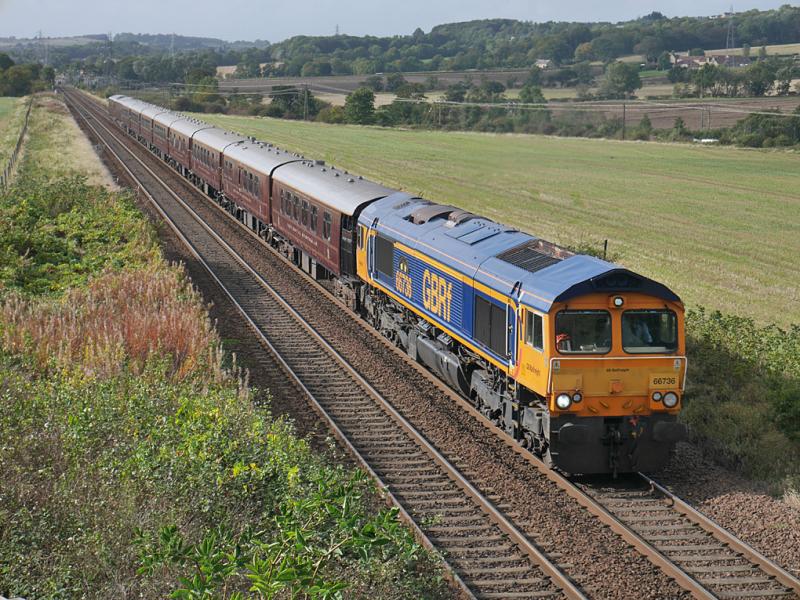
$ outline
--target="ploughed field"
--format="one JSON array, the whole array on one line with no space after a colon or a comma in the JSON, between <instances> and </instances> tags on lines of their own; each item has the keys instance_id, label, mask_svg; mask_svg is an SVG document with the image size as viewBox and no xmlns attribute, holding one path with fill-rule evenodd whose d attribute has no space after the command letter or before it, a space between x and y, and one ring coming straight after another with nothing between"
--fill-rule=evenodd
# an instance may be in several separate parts
<instances>
[{"instance_id":1,"label":"ploughed field","mask_svg":"<svg viewBox=\"0 0 800 600\"><path fill-rule=\"evenodd\" d=\"M396 188L476 212L563 245L602 248L602 240L608 239L610 258L674 288L685 302L784 326L800 322L800 222L800 155L792 152L538 136L419 131L322 124L224 115L197 115L204 120L328 162Z\"/></svg>"}]
</instances>

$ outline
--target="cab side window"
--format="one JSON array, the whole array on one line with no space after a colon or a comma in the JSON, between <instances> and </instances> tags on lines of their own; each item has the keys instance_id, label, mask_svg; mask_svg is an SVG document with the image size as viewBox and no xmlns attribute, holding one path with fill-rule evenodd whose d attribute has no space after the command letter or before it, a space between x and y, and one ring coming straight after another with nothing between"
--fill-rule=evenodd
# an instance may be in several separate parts
<instances>
[{"instance_id":1,"label":"cab side window","mask_svg":"<svg viewBox=\"0 0 800 600\"><path fill-rule=\"evenodd\" d=\"M543 321L542 316L527 310L526 312L525 342L529 345L538 350L543 350Z\"/></svg>"}]
</instances>

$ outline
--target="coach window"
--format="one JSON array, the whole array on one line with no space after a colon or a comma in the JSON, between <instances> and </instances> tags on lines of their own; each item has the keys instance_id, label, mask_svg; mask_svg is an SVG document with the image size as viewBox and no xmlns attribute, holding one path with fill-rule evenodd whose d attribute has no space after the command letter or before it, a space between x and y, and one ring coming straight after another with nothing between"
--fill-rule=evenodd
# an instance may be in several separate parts
<instances>
[{"instance_id":1,"label":"coach window","mask_svg":"<svg viewBox=\"0 0 800 600\"><path fill-rule=\"evenodd\" d=\"M323 217L323 238L327 240L331 240L332 218L330 213L324 210Z\"/></svg>"},{"instance_id":2,"label":"coach window","mask_svg":"<svg viewBox=\"0 0 800 600\"><path fill-rule=\"evenodd\" d=\"M308 227L309 210L309 206L307 201L303 199L302 204L301 219L302 225Z\"/></svg>"},{"instance_id":3,"label":"coach window","mask_svg":"<svg viewBox=\"0 0 800 600\"><path fill-rule=\"evenodd\" d=\"M255 179L255 184L254 193L257 197L258 196L260 185L260 181L258 176L256 176Z\"/></svg>"},{"instance_id":4,"label":"coach window","mask_svg":"<svg viewBox=\"0 0 800 600\"><path fill-rule=\"evenodd\" d=\"M525 340L527 344L538 350L543 350L543 321L542 316L530 311L526 311L527 316L526 321Z\"/></svg>"},{"instance_id":5,"label":"coach window","mask_svg":"<svg viewBox=\"0 0 800 600\"><path fill-rule=\"evenodd\" d=\"M312 204L311 209L311 216L310 227L312 231L316 233L317 229L317 225L318 207Z\"/></svg>"},{"instance_id":6,"label":"coach window","mask_svg":"<svg viewBox=\"0 0 800 600\"><path fill-rule=\"evenodd\" d=\"M294 220L299 222L300 216L300 202L298 196L293 195L293 216Z\"/></svg>"}]
</instances>

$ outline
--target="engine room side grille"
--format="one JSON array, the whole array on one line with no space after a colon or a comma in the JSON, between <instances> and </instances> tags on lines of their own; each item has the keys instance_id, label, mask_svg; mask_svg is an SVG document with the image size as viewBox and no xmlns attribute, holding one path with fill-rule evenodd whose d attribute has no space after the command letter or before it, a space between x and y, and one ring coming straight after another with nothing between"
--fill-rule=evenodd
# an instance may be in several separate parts
<instances>
[{"instance_id":1,"label":"engine room side grille","mask_svg":"<svg viewBox=\"0 0 800 600\"><path fill-rule=\"evenodd\" d=\"M536 272L556 263L560 262L563 258L542 251L542 246L539 239L508 250L498 255L497 258L532 273Z\"/></svg>"}]
</instances>

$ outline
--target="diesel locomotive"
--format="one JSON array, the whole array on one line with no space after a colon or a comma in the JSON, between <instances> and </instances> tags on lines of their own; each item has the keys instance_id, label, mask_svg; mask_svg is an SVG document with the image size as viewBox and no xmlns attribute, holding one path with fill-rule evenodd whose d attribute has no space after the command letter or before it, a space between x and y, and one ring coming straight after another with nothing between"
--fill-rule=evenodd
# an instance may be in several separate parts
<instances>
[{"instance_id":1,"label":"diesel locomotive","mask_svg":"<svg viewBox=\"0 0 800 600\"><path fill-rule=\"evenodd\" d=\"M687 432L678 419L686 377L684 308L679 296L662 284L599 258L573 253L547 241L452 206L443 205L385 187L329 165L132 98L117 95L109 98L109 111L119 127L173 167L315 279L324 280L348 307L461 394L511 437L562 471L586 474L657 470L664 466L675 443Z\"/></svg>"}]
</instances>

